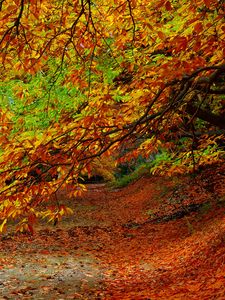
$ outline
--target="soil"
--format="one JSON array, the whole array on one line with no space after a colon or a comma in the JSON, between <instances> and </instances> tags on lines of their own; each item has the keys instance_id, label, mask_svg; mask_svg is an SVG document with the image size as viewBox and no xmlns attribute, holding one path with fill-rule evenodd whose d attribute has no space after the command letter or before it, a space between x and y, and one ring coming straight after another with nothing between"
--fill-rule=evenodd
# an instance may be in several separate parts
<instances>
[{"instance_id":1,"label":"soil","mask_svg":"<svg viewBox=\"0 0 225 300\"><path fill-rule=\"evenodd\" d=\"M60 223L55 226L40 224L33 235L8 233L3 235L0 244L0 299L37 299L59 300L70 299L132 299L136 300L165 299L225 299L225 212L223 200L200 211L195 211L179 219L173 218L165 222L148 222L151 218L161 214L169 215L174 213L174 209L168 201L168 194L172 185L169 180L162 178L142 178L125 188L117 190L111 190L103 184L88 184L86 193L76 199L69 199L66 191L60 191L58 198L74 210L74 215L66 217ZM187 194L187 201L197 203L210 200L211 195L203 199L190 199Z\"/></svg>"}]
</instances>

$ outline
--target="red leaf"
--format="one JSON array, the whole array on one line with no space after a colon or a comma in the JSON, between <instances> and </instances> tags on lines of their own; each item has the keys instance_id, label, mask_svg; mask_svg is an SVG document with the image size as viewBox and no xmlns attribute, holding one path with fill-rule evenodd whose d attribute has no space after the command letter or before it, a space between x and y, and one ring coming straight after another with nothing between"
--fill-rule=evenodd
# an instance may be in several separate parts
<instances>
[{"instance_id":1,"label":"red leaf","mask_svg":"<svg viewBox=\"0 0 225 300\"><path fill-rule=\"evenodd\" d=\"M167 1L165 5L167 11L173 10L172 9L172 7L170 1Z\"/></svg>"},{"instance_id":2,"label":"red leaf","mask_svg":"<svg viewBox=\"0 0 225 300\"><path fill-rule=\"evenodd\" d=\"M211 0L203 0L205 5L209 8L211 3Z\"/></svg>"},{"instance_id":3,"label":"red leaf","mask_svg":"<svg viewBox=\"0 0 225 300\"><path fill-rule=\"evenodd\" d=\"M194 31L197 33L201 32L203 28L202 22L201 24L200 22L198 23L194 26Z\"/></svg>"}]
</instances>

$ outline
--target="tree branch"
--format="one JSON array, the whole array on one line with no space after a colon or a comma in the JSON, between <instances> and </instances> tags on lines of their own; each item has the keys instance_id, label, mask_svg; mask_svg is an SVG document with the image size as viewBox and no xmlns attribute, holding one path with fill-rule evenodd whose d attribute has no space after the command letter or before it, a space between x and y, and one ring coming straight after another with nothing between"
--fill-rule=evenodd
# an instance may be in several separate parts
<instances>
[{"instance_id":1,"label":"tree branch","mask_svg":"<svg viewBox=\"0 0 225 300\"><path fill-rule=\"evenodd\" d=\"M189 103L186 108L187 113L193 116L195 115L196 117L201 119L205 121L222 129L225 129L225 118L222 116L217 115L211 112L205 110L199 107L195 107L195 106Z\"/></svg>"}]
</instances>

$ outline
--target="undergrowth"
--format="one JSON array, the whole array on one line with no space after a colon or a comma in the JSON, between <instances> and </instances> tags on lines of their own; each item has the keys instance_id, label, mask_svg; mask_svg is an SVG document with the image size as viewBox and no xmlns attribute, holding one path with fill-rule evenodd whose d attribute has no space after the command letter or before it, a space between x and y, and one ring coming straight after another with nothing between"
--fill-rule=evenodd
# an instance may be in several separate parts
<instances>
[{"instance_id":1,"label":"undergrowth","mask_svg":"<svg viewBox=\"0 0 225 300\"><path fill-rule=\"evenodd\" d=\"M150 169L152 166L152 162L146 162L141 164L135 169L135 170L130 173L117 178L111 182L110 181L110 186L116 188L120 188L125 187L129 184L133 182L134 182L140 178L145 175L149 175L150 173Z\"/></svg>"}]
</instances>

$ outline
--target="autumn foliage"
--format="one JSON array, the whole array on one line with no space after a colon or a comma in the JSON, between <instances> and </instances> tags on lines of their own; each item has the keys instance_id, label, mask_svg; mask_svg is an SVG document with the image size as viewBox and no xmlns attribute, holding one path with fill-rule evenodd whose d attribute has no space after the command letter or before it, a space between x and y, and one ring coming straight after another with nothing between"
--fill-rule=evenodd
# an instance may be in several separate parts
<instances>
[{"instance_id":1,"label":"autumn foliage","mask_svg":"<svg viewBox=\"0 0 225 300\"><path fill-rule=\"evenodd\" d=\"M115 0L105 1L40 1L22 0L10 1L0 1L1 89L2 97L0 109L0 206L1 232L10 219L16 220L19 230L31 230L36 219L43 218L57 222L65 214L69 214L73 211L63 204L57 196L58 190L67 188L70 196L77 197L85 187L78 179L82 173L91 174L94 159L101 156L108 157L119 153L125 147L131 150L122 157L118 155L120 162L141 156L148 158L162 151L167 153L166 160L152 169L153 173L181 174L198 170L206 165L224 161L225 71L225 29L224 20L225 6L224 1L210 0L180 1ZM50 198L52 206L47 206Z\"/></svg>"}]
</instances>

